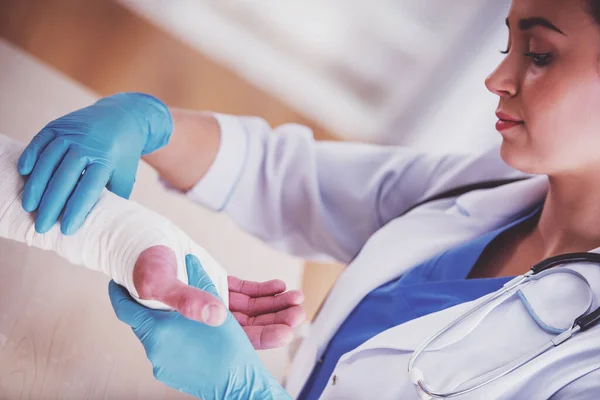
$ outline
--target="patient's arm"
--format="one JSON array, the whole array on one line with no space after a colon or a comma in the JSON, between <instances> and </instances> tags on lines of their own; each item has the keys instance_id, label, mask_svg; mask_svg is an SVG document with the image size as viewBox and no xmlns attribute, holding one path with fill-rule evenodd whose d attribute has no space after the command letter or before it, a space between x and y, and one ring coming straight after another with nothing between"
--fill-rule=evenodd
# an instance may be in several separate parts
<instances>
[{"instance_id":1,"label":"patient's arm","mask_svg":"<svg viewBox=\"0 0 600 400\"><path fill-rule=\"evenodd\" d=\"M152 308L175 308L189 318L215 324L220 324L226 316L225 308L219 300L211 295L187 285L187 276L185 268L185 258L188 253L198 257L207 273L215 284L223 301L228 305L228 289L227 274L205 250L196 244L184 233L167 219L133 202L121 198L105 190L80 231L71 236L62 236L58 224L48 233L41 235L35 232L33 215L24 211L21 205L21 196L25 180L17 171L17 161L25 145L0 134L0 237L16 240L35 247L53 251L73 263L102 272L127 289L137 301ZM217 311L208 322L202 316L205 306L217 306ZM84 173L81 180L87 179Z\"/></svg>"},{"instance_id":2,"label":"patient's arm","mask_svg":"<svg viewBox=\"0 0 600 400\"><path fill-rule=\"evenodd\" d=\"M72 236L62 236L58 224L42 236L35 231L33 215L24 211L21 205L21 195L25 179L16 172L17 159L25 146L20 143L0 134L0 237L16 240L37 247L53 251L72 262L104 273L127 289L137 301L152 308L172 308L189 318L214 325L219 324L226 316L225 307L220 301L208 293L187 285L187 274L185 268L185 257L189 254L195 255L216 286L220 296L233 313L256 349L280 347L293 339L293 329L305 319L305 313L299 305L303 302L303 294L297 291L286 292L285 282L275 280L262 283L243 281L233 277L228 278L226 273L204 249L194 243L188 236L166 219L132 201L125 200L107 191L103 192L98 202L79 231ZM204 314L205 307L213 305L219 308L207 320ZM86 180L85 173L80 180Z\"/></svg>"}]
</instances>

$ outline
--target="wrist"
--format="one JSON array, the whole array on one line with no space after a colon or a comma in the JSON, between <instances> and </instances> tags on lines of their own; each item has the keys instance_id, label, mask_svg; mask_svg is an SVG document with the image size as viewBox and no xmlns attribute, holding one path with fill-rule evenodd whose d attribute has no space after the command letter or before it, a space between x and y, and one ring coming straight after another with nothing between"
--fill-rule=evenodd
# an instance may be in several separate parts
<instances>
[{"instance_id":1,"label":"wrist","mask_svg":"<svg viewBox=\"0 0 600 400\"><path fill-rule=\"evenodd\" d=\"M163 147L168 143L171 137L173 129L173 120L169 108L160 100L152 95L135 92L121 92L101 99L95 104L112 104L124 110L138 122L144 137L144 146L141 155L145 155Z\"/></svg>"},{"instance_id":2,"label":"wrist","mask_svg":"<svg viewBox=\"0 0 600 400\"><path fill-rule=\"evenodd\" d=\"M145 161L156 170L163 181L168 182L168 186L179 191L186 192L192 188L203 178L214 163L221 145L221 133L219 124L212 114L205 112L173 109L174 132L167 146L144 157Z\"/></svg>"}]
</instances>

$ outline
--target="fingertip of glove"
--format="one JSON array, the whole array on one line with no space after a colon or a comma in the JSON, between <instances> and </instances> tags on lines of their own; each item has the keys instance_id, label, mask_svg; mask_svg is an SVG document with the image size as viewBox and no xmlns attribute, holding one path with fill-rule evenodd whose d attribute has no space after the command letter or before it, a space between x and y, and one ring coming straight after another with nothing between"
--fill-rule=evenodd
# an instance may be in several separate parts
<instances>
[{"instance_id":1,"label":"fingertip of glove","mask_svg":"<svg viewBox=\"0 0 600 400\"><path fill-rule=\"evenodd\" d=\"M66 224L68 225L62 224L61 227L61 233L66 236L70 236L74 234L77 230L77 226L76 228L73 224Z\"/></svg>"},{"instance_id":2,"label":"fingertip of glove","mask_svg":"<svg viewBox=\"0 0 600 400\"><path fill-rule=\"evenodd\" d=\"M25 176L29 175L31 171L31 169L26 161L21 161L21 159L19 159L19 161L17 165L17 170L20 175Z\"/></svg>"},{"instance_id":3,"label":"fingertip of glove","mask_svg":"<svg viewBox=\"0 0 600 400\"><path fill-rule=\"evenodd\" d=\"M192 266L196 268L201 267L201 266L198 259L195 255L191 254L187 254L185 257L186 264L189 266Z\"/></svg>"},{"instance_id":4,"label":"fingertip of glove","mask_svg":"<svg viewBox=\"0 0 600 400\"><path fill-rule=\"evenodd\" d=\"M26 150L19 158L17 164L17 169L19 174L23 175L27 175L31 172L32 168L32 164L30 160L29 154Z\"/></svg>"},{"instance_id":5,"label":"fingertip of glove","mask_svg":"<svg viewBox=\"0 0 600 400\"><path fill-rule=\"evenodd\" d=\"M52 227L50 224L43 220L42 220L38 217L35 222L35 229L38 234L44 234L48 232Z\"/></svg>"},{"instance_id":6,"label":"fingertip of glove","mask_svg":"<svg viewBox=\"0 0 600 400\"><path fill-rule=\"evenodd\" d=\"M78 217L75 215L64 215L61 224L61 231L63 235L68 236L75 234L80 228L82 224Z\"/></svg>"},{"instance_id":7,"label":"fingertip of glove","mask_svg":"<svg viewBox=\"0 0 600 400\"><path fill-rule=\"evenodd\" d=\"M23 196L22 201L22 206L25 211L30 213L34 211L35 211L36 207L34 203L31 199L30 196Z\"/></svg>"}]
</instances>

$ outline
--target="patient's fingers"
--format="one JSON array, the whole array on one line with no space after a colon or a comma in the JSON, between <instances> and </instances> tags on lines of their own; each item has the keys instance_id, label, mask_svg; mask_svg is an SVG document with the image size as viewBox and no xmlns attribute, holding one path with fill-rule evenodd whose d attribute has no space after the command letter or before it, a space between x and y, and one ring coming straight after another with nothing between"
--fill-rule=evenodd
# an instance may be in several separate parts
<instances>
[{"instance_id":1,"label":"patient's fingers","mask_svg":"<svg viewBox=\"0 0 600 400\"><path fill-rule=\"evenodd\" d=\"M243 326L261 326L283 324L288 326L294 328L301 324L305 320L306 316L304 309L298 305L278 312L264 314L257 316L249 316L243 313L237 312L232 312L237 321Z\"/></svg>"},{"instance_id":2,"label":"patient's fingers","mask_svg":"<svg viewBox=\"0 0 600 400\"><path fill-rule=\"evenodd\" d=\"M228 284L230 292L235 292L244 294L251 297L256 297L269 296L282 293L287 289L284 281L276 279L265 282L254 282L240 279L235 277L229 276L228 279Z\"/></svg>"},{"instance_id":3,"label":"patient's fingers","mask_svg":"<svg viewBox=\"0 0 600 400\"><path fill-rule=\"evenodd\" d=\"M250 297L240 293L230 292L229 303L230 310L233 311L241 312L250 316L255 316L267 313L277 312L287 308L299 305L304 301L304 296L302 292L294 290L276 296L254 297Z\"/></svg>"},{"instance_id":4,"label":"patient's fingers","mask_svg":"<svg viewBox=\"0 0 600 400\"><path fill-rule=\"evenodd\" d=\"M276 348L284 346L288 344L293 340L294 336L293 330L289 326L283 325L270 325L266 326L247 326L243 327L254 348L257 350L263 350Z\"/></svg>"},{"instance_id":5,"label":"patient's fingers","mask_svg":"<svg viewBox=\"0 0 600 400\"><path fill-rule=\"evenodd\" d=\"M218 298L207 292L185 284L177 279L177 267L175 254L171 249L165 246L153 246L140 254L134 268L133 275L134 284L140 298L148 300L157 300L172 308L188 318L214 326L222 325L227 315L227 311L224 305Z\"/></svg>"}]
</instances>

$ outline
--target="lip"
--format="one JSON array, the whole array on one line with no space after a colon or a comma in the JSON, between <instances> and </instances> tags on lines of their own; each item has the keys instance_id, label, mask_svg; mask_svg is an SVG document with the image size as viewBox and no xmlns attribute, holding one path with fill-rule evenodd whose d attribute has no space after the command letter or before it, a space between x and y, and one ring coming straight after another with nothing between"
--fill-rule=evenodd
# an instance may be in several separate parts
<instances>
[{"instance_id":1,"label":"lip","mask_svg":"<svg viewBox=\"0 0 600 400\"><path fill-rule=\"evenodd\" d=\"M499 119L496 124L496 129L499 131L504 131L515 127L524 124L524 121L520 120L515 117L500 111L497 111L496 114L497 118Z\"/></svg>"}]
</instances>

